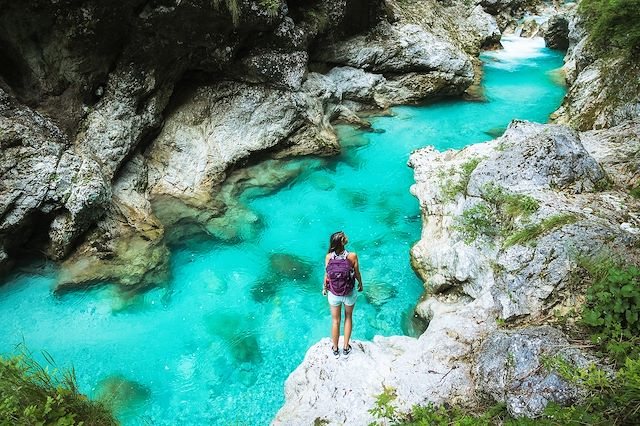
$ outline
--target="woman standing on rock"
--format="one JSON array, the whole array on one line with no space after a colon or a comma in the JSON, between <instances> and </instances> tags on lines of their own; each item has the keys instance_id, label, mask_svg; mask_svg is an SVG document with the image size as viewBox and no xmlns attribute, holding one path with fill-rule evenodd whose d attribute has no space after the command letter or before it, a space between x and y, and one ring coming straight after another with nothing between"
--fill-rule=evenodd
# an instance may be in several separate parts
<instances>
[{"instance_id":1,"label":"woman standing on rock","mask_svg":"<svg viewBox=\"0 0 640 426\"><path fill-rule=\"evenodd\" d=\"M348 239L344 232L340 231L331 235L328 253L325 258L325 272L323 290L323 295L328 295L332 318L332 353L337 360L340 355L338 344L340 333L342 303L345 307L344 339L343 354L347 358L352 350L349 341L352 329L352 314L357 297L354 288L355 280L358 280L358 292L363 292L363 287L359 267L359 262L356 253L345 250Z\"/></svg>"}]
</instances>

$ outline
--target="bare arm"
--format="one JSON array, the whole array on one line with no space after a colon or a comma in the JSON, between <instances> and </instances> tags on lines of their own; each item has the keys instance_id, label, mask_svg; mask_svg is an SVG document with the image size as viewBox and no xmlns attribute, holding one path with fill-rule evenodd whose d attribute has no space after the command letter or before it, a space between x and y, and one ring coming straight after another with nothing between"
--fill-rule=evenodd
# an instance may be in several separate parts
<instances>
[{"instance_id":1,"label":"bare arm","mask_svg":"<svg viewBox=\"0 0 640 426\"><path fill-rule=\"evenodd\" d=\"M325 270L323 282L322 293L323 295L327 295L328 283L328 279L326 271L326 267L328 263L330 258L330 254L327 254L325 257Z\"/></svg>"},{"instance_id":2,"label":"bare arm","mask_svg":"<svg viewBox=\"0 0 640 426\"><path fill-rule=\"evenodd\" d=\"M353 252L349 254L348 258L352 263L354 270L354 276L355 278L358 282L358 291L361 292L363 291L363 287L362 280L359 268L359 260L357 256L357 254Z\"/></svg>"}]
</instances>

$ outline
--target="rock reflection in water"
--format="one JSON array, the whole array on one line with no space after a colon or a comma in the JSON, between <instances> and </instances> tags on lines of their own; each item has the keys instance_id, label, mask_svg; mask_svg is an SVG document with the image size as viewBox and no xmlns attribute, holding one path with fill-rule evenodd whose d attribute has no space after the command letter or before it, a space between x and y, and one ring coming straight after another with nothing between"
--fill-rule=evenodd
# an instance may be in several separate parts
<instances>
[{"instance_id":1,"label":"rock reflection in water","mask_svg":"<svg viewBox=\"0 0 640 426\"><path fill-rule=\"evenodd\" d=\"M403 313L402 318L401 327L404 334L413 337L418 337L422 335L427 328L429 323L423 318L418 315L415 311L415 307L410 307Z\"/></svg>"}]
</instances>

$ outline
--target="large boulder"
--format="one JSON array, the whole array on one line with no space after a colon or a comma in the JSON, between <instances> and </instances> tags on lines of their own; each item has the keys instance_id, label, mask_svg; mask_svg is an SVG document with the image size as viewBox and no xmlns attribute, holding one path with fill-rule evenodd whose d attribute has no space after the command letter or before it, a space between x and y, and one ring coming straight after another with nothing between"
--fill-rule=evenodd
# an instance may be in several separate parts
<instances>
[{"instance_id":1,"label":"large boulder","mask_svg":"<svg viewBox=\"0 0 640 426\"><path fill-rule=\"evenodd\" d=\"M614 248L632 247L637 237L632 230L640 224L628 224L627 212L619 209L620 203L638 203L625 193L605 194L601 191L609 186L609 180L604 171L583 147L578 134L563 126L542 125L517 121L512 123L502 137L492 142L468 147L461 151L437 152L430 147L412 153L410 163L415 169L416 183L411 190L420 200L424 218L423 237L412 249L412 263L436 299L457 294L474 298L486 291L491 293L502 318L510 319L528 315L539 315L561 299L560 295L571 282L578 255L592 255L608 245ZM520 214L513 218L500 217L495 194L497 190L510 196L529 197L539 206L530 215ZM464 177L450 177L441 170L462 171L472 160L478 165L463 178L468 182L459 193L451 194L449 188ZM479 211L475 217L486 221L483 230L470 238L464 231L465 219L472 225L473 218L462 219L466 211Z\"/></svg>"},{"instance_id":2,"label":"large boulder","mask_svg":"<svg viewBox=\"0 0 640 426\"><path fill-rule=\"evenodd\" d=\"M201 206L211 200L213 188L224 180L227 169L259 151L284 149L293 144L297 145L300 153L336 154L339 150L337 139L324 114L323 106L318 100L300 92L294 92L233 82L223 82L218 84L196 88L185 103L176 108L167 119L162 131L145 154L149 167L151 195L169 195Z\"/></svg>"},{"instance_id":3,"label":"large boulder","mask_svg":"<svg viewBox=\"0 0 640 426\"><path fill-rule=\"evenodd\" d=\"M513 417L527 417L534 418L541 415L550 400L560 404L569 404L577 401L581 393L577 385L565 379L556 371L547 369L543 361L557 357L583 369L595 361L586 357L579 349L573 348L562 334L550 326L526 328L519 330L495 332L485 339L477 355L474 375L476 386L480 392L498 402L505 403L508 411Z\"/></svg>"}]
</instances>

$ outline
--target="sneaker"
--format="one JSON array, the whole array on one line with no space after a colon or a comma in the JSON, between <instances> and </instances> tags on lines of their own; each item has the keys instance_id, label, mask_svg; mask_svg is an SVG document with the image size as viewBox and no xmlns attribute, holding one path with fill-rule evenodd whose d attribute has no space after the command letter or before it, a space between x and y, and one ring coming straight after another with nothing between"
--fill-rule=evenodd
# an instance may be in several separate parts
<instances>
[{"instance_id":1,"label":"sneaker","mask_svg":"<svg viewBox=\"0 0 640 426\"><path fill-rule=\"evenodd\" d=\"M343 355L346 359L348 357L352 350L352 348L350 345L348 348L344 348L343 351Z\"/></svg>"},{"instance_id":2,"label":"sneaker","mask_svg":"<svg viewBox=\"0 0 640 426\"><path fill-rule=\"evenodd\" d=\"M338 359L340 357L340 353L338 349L339 348L335 348L335 350L332 346L332 351L335 359Z\"/></svg>"}]
</instances>

